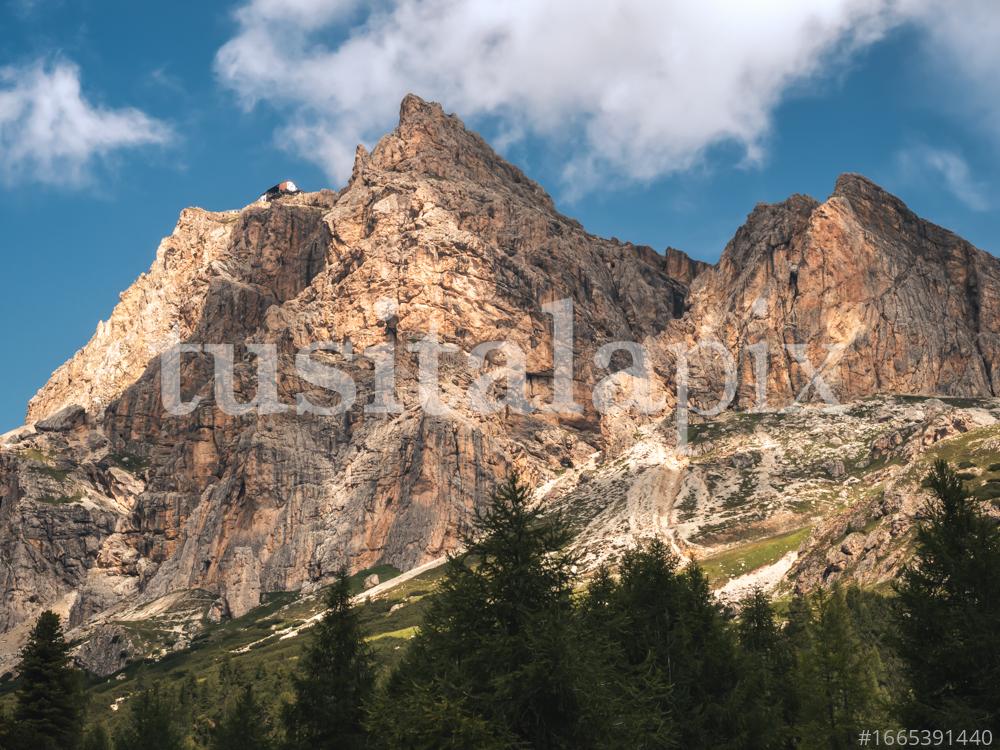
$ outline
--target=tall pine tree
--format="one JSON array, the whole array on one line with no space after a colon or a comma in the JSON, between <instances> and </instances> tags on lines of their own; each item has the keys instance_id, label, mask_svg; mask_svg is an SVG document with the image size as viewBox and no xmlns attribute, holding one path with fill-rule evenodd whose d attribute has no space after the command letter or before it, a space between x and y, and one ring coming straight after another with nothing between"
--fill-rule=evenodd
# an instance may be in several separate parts
<instances>
[{"instance_id":1,"label":"tall pine tree","mask_svg":"<svg viewBox=\"0 0 1000 750\"><path fill-rule=\"evenodd\" d=\"M116 732L114 739L115 750L181 750L185 748L187 734L186 730L187 718L183 713L173 693L154 688L143 690L128 700L128 718L124 725Z\"/></svg>"},{"instance_id":2,"label":"tall pine tree","mask_svg":"<svg viewBox=\"0 0 1000 750\"><path fill-rule=\"evenodd\" d=\"M915 561L905 572L897 588L900 602L899 647L912 688L912 699L904 710L907 725L937 728L989 728L1000 735L1000 528L965 490L962 480L941 460L934 467L926 482L934 495L917 530Z\"/></svg>"},{"instance_id":3,"label":"tall pine tree","mask_svg":"<svg viewBox=\"0 0 1000 750\"><path fill-rule=\"evenodd\" d=\"M565 551L570 537L566 525L558 518L545 516L532 502L530 490L513 475L496 490L487 509L477 516L474 533L465 540L467 552L450 560L438 591L432 598L421 630L382 694L372 720L382 748L636 748L656 746L640 742L642 722L616 687L620 684L604 640L592 637L575 613L571 581L574 558Z\"/></svg>"},{"instance_id":4,"label":"tall pine tree","mask_svg":"<svg viewBox=\"0 0 1000 750\"><path fill-rule=\"evenodd\" d=\"M791 652L778 624L770 601L763 591L757 588L741 603L737 621L737 633L742 655L741 664L742 678L739 683L741 711L741 728L740 746L746 748L787 748L793 708L788 682L791 670Z\"/></svg>"},{"instance_id":5,"label":"tall pine tree","mask_svg":"<svg viewBox=\"0 0 1000 750\"><path fill-rule=\"evenodd\" d=\"M327 611L314 629L311 641L300 663L300 672L293 677L294 700L284 708L282 718L289 750L354 750L366 746L365 714L366 704L373 692L375 679L373 653L364 640L356 612L352 609L350 583L346 573L342 571L328 591L326 599Z\"/></svg>"},{"instance_id":6,"label":"tall pine tree","mask_svg":"<svg viewBox=\"0 0 1000 750\"><path fill-rule=\"evenodd\" d=\"M654 540L644 546L630 551L622 558L618 590L610 597L612 611L617 612L619 623L618 640L631 667L653 670L669 685L669 691L661 694L659 710L672 718L678 744L682 747L721 747L734 744L740 735L741 708L737 688L740 675L736 643L711 592L705 574L695 563L681 569L677 558L661 540Z\"/></svg>"},{"instance_id":7,"label":"tall pine tree","mask_svg":"<svg viewBox=\"0 0 1000 750\"><path fill-rule=\"evenodd\" d=\"M270 727L265 714L255 696L251 685L246 685L222 718L214 730L210 745L211 750L271 750L273 743L270 733Z\"/></svg>"},{"instance_id":8,"label":"tall pine tree","mask_svg":"<svg viewBox=\"0 0 1000 750\"><path fill-rule=\"evenodd\" d=\"M64 638L59 617L51 611L45 611L39 617L21 654L16 704L13 716L13 731L7 742L13 747L35 750L70 750L79 747L83 733L82 714L83 708L82 675L71 666L68 645Z\"/></svg>"},{"instance_id":9,"label":"tall pine tree","mask_svg":"<svg viewBox=\"0 0 1000 750\"><path fill-rule=\"evenodd\" d=\"M861 640L856 629L842 588L837 587L831 594L820 589L812 598L812 612L797 658L795 677L798 713L797 736L802 746L836 750L856 747L860 730L884 725L884 703L878 680L881 665L876 650Z\"/></svg>"}]
</instances>

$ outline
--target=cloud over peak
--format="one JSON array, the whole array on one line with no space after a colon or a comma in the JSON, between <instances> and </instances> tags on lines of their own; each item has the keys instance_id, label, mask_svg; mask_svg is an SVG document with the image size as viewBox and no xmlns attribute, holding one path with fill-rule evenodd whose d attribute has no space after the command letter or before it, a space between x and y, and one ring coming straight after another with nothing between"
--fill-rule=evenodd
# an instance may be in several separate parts
<instances>
[{"instance_id":1,"label":"cloud over peak","mask_svg":"<svg viewBox=\"0 0 1000 750\"><path fill-rule=\"evenodd\" d=\"M566 164L566 179L594 183L607 175L640 181L693 166L711 145L734 142L751 161L761 155L775 108L791 85L821 74L839 57L880 38L900 17L896 2L847 0L806 3L790 0L748 3L629 0L613 3L591 0L570 4L553 0L390 0L367 11L354 0L251 0L237 11L238 33L217 52L216 74L249 108L262 101L288 110L280 139L321 164L333 179L342 180L350 173L355 143L371 141L392 125L398 102L408 90L439 101L464 117L493 116L506 134L565 139L569 130L582 145Z\"/></svg>"}]
</instances>

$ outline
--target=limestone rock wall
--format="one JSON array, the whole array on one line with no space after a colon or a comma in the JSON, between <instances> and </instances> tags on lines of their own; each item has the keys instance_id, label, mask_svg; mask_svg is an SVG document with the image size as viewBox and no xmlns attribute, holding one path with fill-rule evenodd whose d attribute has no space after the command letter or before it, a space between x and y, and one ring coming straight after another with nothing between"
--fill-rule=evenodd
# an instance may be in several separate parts
<instances>
[{"instance_id":1,"label":"limestone rock wall","mask_svg":"<svg viewBox=\"0 0 1000 750\"><path fill-rule=\"evenodd\" d=\"M55 373L28 406L28 425L0 445L0 665L11 659L27 624L43 607L58 607L80 637L114 639L118 621L139 618L185 591L198 591L196 612L237 616L256 606L264 592L317 586L345 565L355 571L381 562L406 569L451 551L498 478L514 467L539 486L580 467L614 466L614 492L580 491L595 528L617 528L625 517L660 535L674 533L661 496L683 489L667 428L675 385L670 347L717 339L737 356L740 409L757 403L751 346L769 344L766 396L771 408L790 403L810 378L785 345L801 345L817 367L833 343L844 348L826 379L844 402L881 392L995 396L1000 358L1000 265L996 259L911 213L903 204L860 176L845 175L824 203L802 196L754 209L713 268L684 256L595 237L557 211L545 192L439 106L409 95L402 103L399 126L368 152L359 147L351 181L339 192L306 193L219 214L188 208L158 250L152 268L133 285L87 345ZM236 400L247 404L257 391L252 344L274 344L279 355L279 411L230 417L216 406L210 355L187 355L182 362L182 394L202 402L185 417L167 414L161 402L161 353L175 343L234 344ZM644 342L653 354L657 394L666 400L662 414L597 413L591 400L593 385L610 374L593 360L599 347L611 341ZM478 343L511 341L526 353L527 389L535 411L479 413L469 403L470 384L481 374L467 356ZM317 341L349 345L354 355L322 351L313 357L350 375L358 390L353 406L329 416L296 414L297 394L325 407L338 404L337 396L299 378L295 352ZM553 398L553 322L542 306L566 298L574 303L574 389L580 412L558 416L542 408ZM440 358L442 413L430 414L420 390L417 344L430 331L455 351ZM397 411L379 416L366 410L378 388L373 358L360 355L373 345L394 349ZM694 386L709 398L722 372L708 356L693 366ZM486 358L486 371L502 377L506 357L496 351ZM753 516L763 529L771 523L765 507ZM118 664L92 651L84 649L94 663ZM612 370L631 365L627 356L613 359Z\"/></svg>"}]
</instances>

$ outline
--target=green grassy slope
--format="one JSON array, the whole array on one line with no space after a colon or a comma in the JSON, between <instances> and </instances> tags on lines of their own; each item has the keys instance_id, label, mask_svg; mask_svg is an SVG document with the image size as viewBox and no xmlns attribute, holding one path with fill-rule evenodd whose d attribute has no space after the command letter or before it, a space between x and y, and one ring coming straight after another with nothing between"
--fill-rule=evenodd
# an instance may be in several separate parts
<instances>
[{"instance_id":1,"label":"green grassy slope","mask_svg":"<svg viewBox=\"0 0 1000 750\"><path fill-rule=\"evenodd\" d=\"M282 702L289 696L290 676L309 637L310 627L299 627L322 611L323 591L307 595L281 591L267 595L263 604L243 617L209 626L188 647L159 659L140 661L105 679L92 679L87 686L89 722L103 722L112 732L126 717L129 697L152 685L182 695L182 708L190 713L196 736L205 736L237 686L252 683L272 718L276 720ZM444 568L438 567L400 584L374 600L366 600L358 605L361 619L381 669L392 667L402 655L405 643L416 632L422 618L425 595L433 589ZM354 591L360 594L365 576L376 572L384 582L400 573L387 565L362 571L351 578ZM8 682L0 692L0 703L9 706L16 683Z\"/></svg>"}]
</instances>

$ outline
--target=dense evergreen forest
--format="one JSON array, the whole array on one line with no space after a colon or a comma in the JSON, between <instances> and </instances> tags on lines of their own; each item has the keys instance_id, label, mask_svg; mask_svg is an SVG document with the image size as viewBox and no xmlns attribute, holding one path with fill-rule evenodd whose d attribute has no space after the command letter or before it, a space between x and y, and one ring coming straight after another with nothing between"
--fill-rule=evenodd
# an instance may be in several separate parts
<instances>
[{"instance_id":1,"label":"dense evergreen forest","mask_svg":"<svg viewBox=\"0 0 1000 750\"><path fill-rule=\"evenodd\" d=\"M715 602L703 571L695 564L685 566L658 540L628 552L613 569L602 569L580 590L565 523L531 506L529 489L513 477L499 487L466 542L466 552L450 560L428 604L417 634L394 665L380 669L359 623L346 573L327 591L327 610L287 683L276 686L272 675L231 670L210 685L193 679L180 690L149 684L122 707L126 717L112 729L88 719L83 676L73 668L58 616L41 614L23 651L13 704L0 729L2 750L182 750L300 750L374 748L451 749L856 748L861 730L990 730L1000 739L1000 530L948 465L939 462L926 480L933 498L920 519L913 560L888 595L842 587L793 598L779 609L759 590L731 610Z\"/></svg>"}]
</instances>

